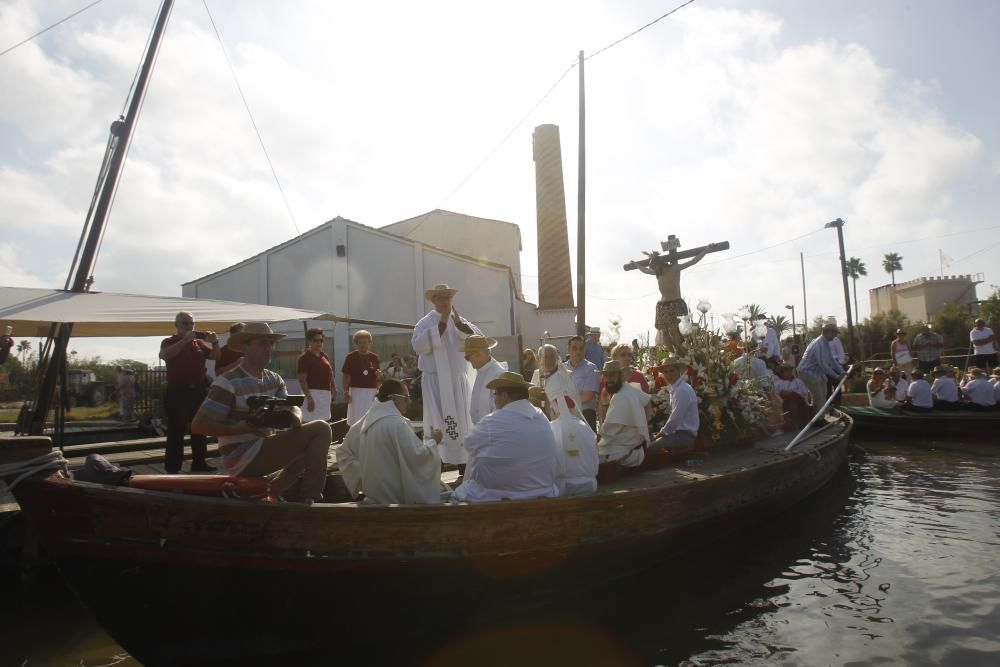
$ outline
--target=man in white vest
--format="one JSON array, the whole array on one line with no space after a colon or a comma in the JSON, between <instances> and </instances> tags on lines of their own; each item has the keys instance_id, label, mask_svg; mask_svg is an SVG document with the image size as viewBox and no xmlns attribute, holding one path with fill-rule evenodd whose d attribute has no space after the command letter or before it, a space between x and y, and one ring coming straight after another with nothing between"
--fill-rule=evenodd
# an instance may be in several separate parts
<instances>
[{"instance_id":1,"label":"man in white vest","mask_svg":"<svg viewBox=\"0 0 1000 667\"><path fill-rule=\"evenodd\" d=\"M472 334L482 335L481 331L469 321L460 317L452 302L457 290L445 284L438 284L425 291L425 297L435 307L415 325L410 344L419 357L417 366L422 373L421 380L424 428L428 430L439 429L444 434L440 447L441 458L444 463L464 465L469 457L462 445L471 425L469 413L472 369L461 351L462 342Z\"/></svg>"},{"instance_id":2,"label":"man in white vest","mask_svg":"<svg viewBox=\"0 0 1000 667\"><path fill-rule=\"evenodd\" d=\"M486 388L487 384L508 369L506 363L499 362L492 357L491 350L499 343L494 339L489 337L477 335L471 335L466 338L460 350L465 356L466 361L477 371L471 394L470 415L472 423L476 424L484 417L496 409L494 398L492 390Z\"/></svg>"}]
</instances>

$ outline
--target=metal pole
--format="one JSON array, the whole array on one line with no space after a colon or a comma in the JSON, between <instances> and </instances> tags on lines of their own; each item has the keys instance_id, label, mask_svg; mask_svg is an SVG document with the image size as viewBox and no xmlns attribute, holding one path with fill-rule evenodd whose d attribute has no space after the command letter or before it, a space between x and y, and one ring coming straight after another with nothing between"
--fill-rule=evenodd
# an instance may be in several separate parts
<instances>
[{"instance_id":1,"label":"metal pole","mask_svg":"<svg viewBox=\"0 0 1000 667\"><path fill-rule=\"evenodd\" d=\"M808 335L808 328L809 324L807 306L806 286L804 266L804 256L802 252L800 252L800 257L801 277L803 297L803 307L804 329L804 342Z\"/></svg>"},{"instance_id":2,"label":"metal pole","mask_svg":"<svg viewBox=\"0 0 1000 667\"><path fill-rule=\"evenodd\" d=\"M585 182L586 168L585 133L585 97L584 74L584 53L581 49L579 53L579 128L578 151L578 212L577 253L577 334L585 337L587 332L586 317L586 290L585 286L586 250L585 218L586 190Z\"/></svg>"}]
</instances>

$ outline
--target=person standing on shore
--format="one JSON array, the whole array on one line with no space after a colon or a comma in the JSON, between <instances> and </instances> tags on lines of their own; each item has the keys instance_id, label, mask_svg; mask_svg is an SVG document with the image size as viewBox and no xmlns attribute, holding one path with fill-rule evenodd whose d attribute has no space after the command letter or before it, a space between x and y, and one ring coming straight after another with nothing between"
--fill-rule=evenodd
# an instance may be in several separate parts
<instances>
[{"instance_id":1,"label":"person standing on shore","mask_svg":"<svg viewBox=\"0 0 1000 667\"><path fill-rule=\"evenodd\" d=\"M326 335L321 328L310 328L306 335L306 348L299 358L297 364L297 378L302 392L306 397L302 410L303 423L318 420L328 421L331 417L331 405L336 396L336 388L333 380L334 372L329 358L323 350Z\"/></svg>"},{"instance_id":2,"label":"person standing on shore","mask_svg":"<svg viewBox=\"0 0 1000 667\"><path fill-rule=\"evenodd\" d=\"M976 367L987 370L997 365L996 338L992 329L986 326L983 319L979 318L975 320L975 326L970 332L970 343L972 347L974 356L974 363Z\"/></svg>"},{"instance_id":3,"label":"person standing on shore","mask_svg":"<svg viewBox=\"0 0 1000 667\"><path fill-rule=\"evenodd\" d=\"M214 331L198 332L194 330L195 321L192 313L181 311L175 317L176 334L161 341L159 356L165 362L167 371L167 382L164 399L167 427L165 469L168 474L180 473L183 459L184 437L192 420L208 393L206 359L218 360L220 354L219 341ZM190 442L192 454L191 472L214 472L215 468L207 463L207 438L202 434L191 433Z\"/></svg>"},{"instance_id":4,"label":"person standing on shore","mask_svg":"<svg viewBox=\"0 0 1000 667\"><path fill-rule=\"evenodd\" d=\"M371 333L365 330L358 330L353 337L356 348L346 356L341 370L344 389L344 398L348 405L347 414L347 426L352 426L362 418L371 406L375 398L381 375L380 361L377 355L369 350L373 339Z\"/></svg>"},{"instance_id":5,"label":"person standing on shore","mask_svg":"<svg viewBox=\"0 0 1000 667\"><path fill-rule=\"evenodd\" d=\"M929 326L925 324L921 327L920 331L914 338L912 342L912 349L916 353L919 364L919 368L926 373L932 371L934 367L940 365L941 352L943 348L944 341L942 336L932 331Z\"/></svg>"}]
</instances>

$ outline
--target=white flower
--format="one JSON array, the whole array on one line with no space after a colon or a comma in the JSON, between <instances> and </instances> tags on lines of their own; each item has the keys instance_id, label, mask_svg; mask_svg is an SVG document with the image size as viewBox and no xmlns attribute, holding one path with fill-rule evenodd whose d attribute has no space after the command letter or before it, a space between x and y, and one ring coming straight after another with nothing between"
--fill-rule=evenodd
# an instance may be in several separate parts
<instances>
[{"instance_id":1,"label":"white flower","mask_svg":"<svg viewBox=\"0 0 1000 667\"><path fill-rule=\"evenodd\" d=\"M679 323L678 324L678 329L681 334L686 336L691 334L693 328L690 316L686 315L682 316L678 316Z\"/></svg>"},{"instance_id":2,"label":"white flower","mask_svg":"<svg viewBox=\"0 0 1000 667\"><path fill-rule=\"evenodd\" d=\"M707 314L711 308L711 304L706 300L700 300L697 306L697 310L703 314Z\"/></svg>"},{"instance_id":3,"label":"white flower","mask_svg":"<svg viewBox=\"0 0 1000 667\"><path fill-rule=\"evenodd\" d=\"M750 310L746 308L742 308L737 314L741 320L750 320L751 316Z\"/></svg>"},{"instance_id":4,"label":"white flower","mask_svg":"<svg viewBox=\"0 0 1000 667\"><path fill-rule=\"evenodd\" d=\"M767 326L762 320L754 329L754 335L758 338L764 338L767 334Z\"/></svg>"}]
</instances>

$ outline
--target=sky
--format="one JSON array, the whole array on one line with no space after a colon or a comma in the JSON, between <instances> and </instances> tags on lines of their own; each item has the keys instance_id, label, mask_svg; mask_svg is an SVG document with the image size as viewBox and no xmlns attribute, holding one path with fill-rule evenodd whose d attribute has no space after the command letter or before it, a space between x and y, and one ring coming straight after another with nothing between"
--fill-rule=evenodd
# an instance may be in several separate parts
<instances>
[{"instance_id":1,"label":"sky","mask_svg":"<svg viewBox=\"0 0 1000 667\"><path fill-rule=\"evenodd\" d=\"M823 224L843 218L847 256L864 260L869 274L857 281L860 317L869 315L867 290L890 282L881 258L892 251L904 257L897 281L941 274L940 252L952 260L944 274L983 274L977 294L984 299L1000 281L1000 92L995 83L1000 54L1000 4L990 0L912 1L699 0L605 51L596 52L679 5L681 1L531 0L493 4L457 1L354 3L318 1L206 0L289 205L279 192L202 1L177 0L139 120L95 271L94 290L179 296L182 283L226 267L339 215L376 228L438 208L517 223L521 227L523 287L529 301L538 297L532 131L538 124L555 123L561 129L571 256L576 264L578 69L566 73L580 52L597 55L586 62L586 130L587 320L606 329L614 319L627 340L650 331L658 294L654 278L621 267L675 233L685 248L729 240L730 250L709 256L682 274L682 291L691 304L705 298L719 314L756 302L773 314L845 317L835 232ZM158 7L158 0L106 0L0 58L0 285L63 287L88 207L111 122L122 111ZM0 51L86 6L84 0L0 0ZM155 341L77 341L79 353L154 361ZM803 301L799 254L804 255L807 293Z\"/></svg>"}]
</instances>

